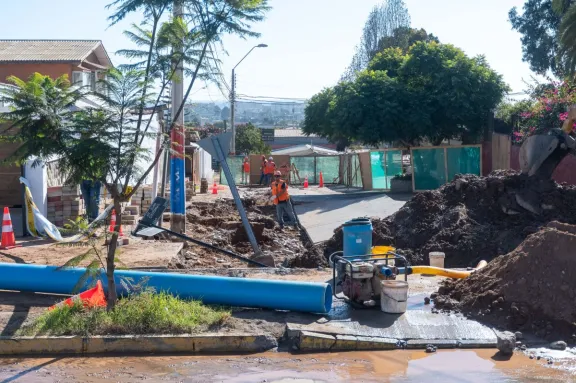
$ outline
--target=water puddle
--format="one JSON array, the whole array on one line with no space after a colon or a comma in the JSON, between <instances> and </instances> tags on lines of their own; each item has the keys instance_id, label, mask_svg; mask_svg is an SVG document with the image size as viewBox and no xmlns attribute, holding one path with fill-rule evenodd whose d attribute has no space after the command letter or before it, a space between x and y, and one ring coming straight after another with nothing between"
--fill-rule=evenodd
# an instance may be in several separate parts
<instances>
[{"instance_id":1,"label":"water puddle","mask_svg":"<svg viewBox=\"0 0 576 383\"><path fill-rule=\"evenodd\" d=\"M545 360L537 361L520 354L506 360L498 357L495 350L447 350L428 355L422 351L400 351L360 352L298 355L282 353L269 353L246 356L169 356L69 358L0 359L0 383L21 382L92 382L96 383L112 381L125 382L215 382L250 383L254 382L295 383L350 382L354 381L403 383L414 382L441 383L462 382L473 383L496 382L576 382L575 376L569 372L547 367Z\"/></svg>"}]
</instances>

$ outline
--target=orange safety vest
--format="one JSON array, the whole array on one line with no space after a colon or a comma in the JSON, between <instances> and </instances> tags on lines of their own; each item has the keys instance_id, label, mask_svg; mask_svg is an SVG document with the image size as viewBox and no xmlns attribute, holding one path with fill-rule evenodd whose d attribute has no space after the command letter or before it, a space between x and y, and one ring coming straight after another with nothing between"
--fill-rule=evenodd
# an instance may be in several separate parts
<instances>
[{"instance_id":1,"label":"orange safety vest","mask_svg":"<svg viewBox=\"0 0 576 383\"><path fill-rule=\"evenodd\" d=\"M243 165L243 169L245 173L250 173L250 164L247 160Z\"/></svg>"},{"instance_id":2,"label":"orange safety vest","mask_svg":"<svg viewBox=\"0 0 576 383\"><path fill-rule=\"evenodd\" d=\"M274 204L276 205L280 202L284 202L289 200L290 197L288 191L288 186L284 180L280 180L272 183L271 186L272 191L272 195L277 197L274 200ZM283 184L285 185L285 189L281 189ZM284 194L280 195L284 190Z\"/></svg>"},{"instance_id":3,"label":"orange safety vest","mask_svg":"<svg viewBox=\"0 0 576 383\"><path fill-rule=\"evenodd\" d=\"M266 165L266 169L265 174L274 174L274 173L276 166L274 162L272 161L268 161Z\"/></svg>"}]
</instances>

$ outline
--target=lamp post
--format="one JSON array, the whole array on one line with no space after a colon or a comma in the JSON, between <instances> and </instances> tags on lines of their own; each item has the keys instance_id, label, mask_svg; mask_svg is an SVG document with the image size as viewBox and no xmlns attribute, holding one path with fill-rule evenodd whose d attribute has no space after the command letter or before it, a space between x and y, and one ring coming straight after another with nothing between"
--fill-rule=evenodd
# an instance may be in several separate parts
<instances>
[{"instance_id":1,"label":"lamp post","mask_svg":"<svg viewBox=\"0 0 576 383\"><path fill-rule=\"evenodd\" d=\"M265 44L260 44L255 46L235 65L232 70L232 80L230 100L231 106L231 125L232 137L230 150L231 154L236 154L236 137L235 116L235 97L236 99L235 87L236 79L235 74L235 70L250 53L256 48L265 48L269 46Z\"/></svg>"}]
</instances>

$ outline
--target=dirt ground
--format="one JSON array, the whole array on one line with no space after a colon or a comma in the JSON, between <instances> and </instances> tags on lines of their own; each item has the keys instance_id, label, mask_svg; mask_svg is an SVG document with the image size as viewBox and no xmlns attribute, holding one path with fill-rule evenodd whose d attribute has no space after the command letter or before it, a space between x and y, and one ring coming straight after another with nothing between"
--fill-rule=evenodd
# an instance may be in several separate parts
<instances>
[{"instance_id":1,"label":"dirt ground","mask_svg":"<svg viewBox=\"0 0 576 383\"><path fill-rule=\"evenodd\" d=\"M510 330L526 332L550 340L576 341L576 309L574 302L576 295L576 261L574 254L576 243L576 226L553 222L545 228L530 236L516 249L508 254L496 258L483 269L464 280L446 281L438 291L439 295L435 301L436 306L449 310L459 310Z\"/></svg>"},{"instance_id":2,"label":"dirt ground","mask_svg":"<svg viewBox=\"0 0 576 383\"><path fill-rule=\"evenodd\" d=\"M550 180L539 180L531 179L513 171L495 171L487 177L481 177L470 175L458 175L454 181L445 185L437 190L418 193L396 213L389 217L373 217L373 245L393 245L409 258L413 264L428 264L428 252L439 251L446 253L445 263L447 267L467 267L474 266L481 260L489 260L513 250L529 235L537 231L548 223L555 220L567 223L576 223L576 187L558 184ZM342 229L337 229L335 235L326 244L325 255L342 249ZM536 213L526 209L526 200L539 209Z\"/></svg>"},{"instance_id":3,"label":"dirt ground","mask_svg":"<svg viewBox=\"0 0 576 383\"><path fill-rule=\"evenodd\" d=\"M68 261L73 258L88 251L90 247L82 246L74 246L58 244L48 240L27 239L18 239L17 243L22 245L22 247L6 250L0 250L0 262L11 263L19 263L62 266ZM118 259L123 266L130 268L165 268L169 263L180 251L183 247L183 243L175 243L167 241L146 241L136 238L129 238L130 244L119 248ZM103 242L99 247L102 251L105 255L106 249ZM91 261L87 261L79 266L85 266Z\"/></svg>"}]
</instances>

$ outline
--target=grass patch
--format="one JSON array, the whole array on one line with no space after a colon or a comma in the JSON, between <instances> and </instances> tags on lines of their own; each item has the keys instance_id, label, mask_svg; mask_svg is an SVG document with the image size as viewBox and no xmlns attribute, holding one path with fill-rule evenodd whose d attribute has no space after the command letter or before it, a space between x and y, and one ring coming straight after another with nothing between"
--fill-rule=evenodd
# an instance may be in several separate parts
<instances>
[{"instance_id":1,"label":"grass patch","mask_svg":"<svg viewBox=\"0 0 576 383\"><path fill-rule=\"evenodd\" d=\"M215 308L203 305L202 302L182 300L163 292L159 293L145 292L119 300L115 309L109 312L104 308L84 309L80 303L71 307L67 306L48 311L20 330L18 335L25 336L48 335L54 336L75 335L87 336L91 335L166 334L186 334L196 332L206 328L224 323L230 316L230 311L223 308Z\"/></svg>"}]
</instances>

